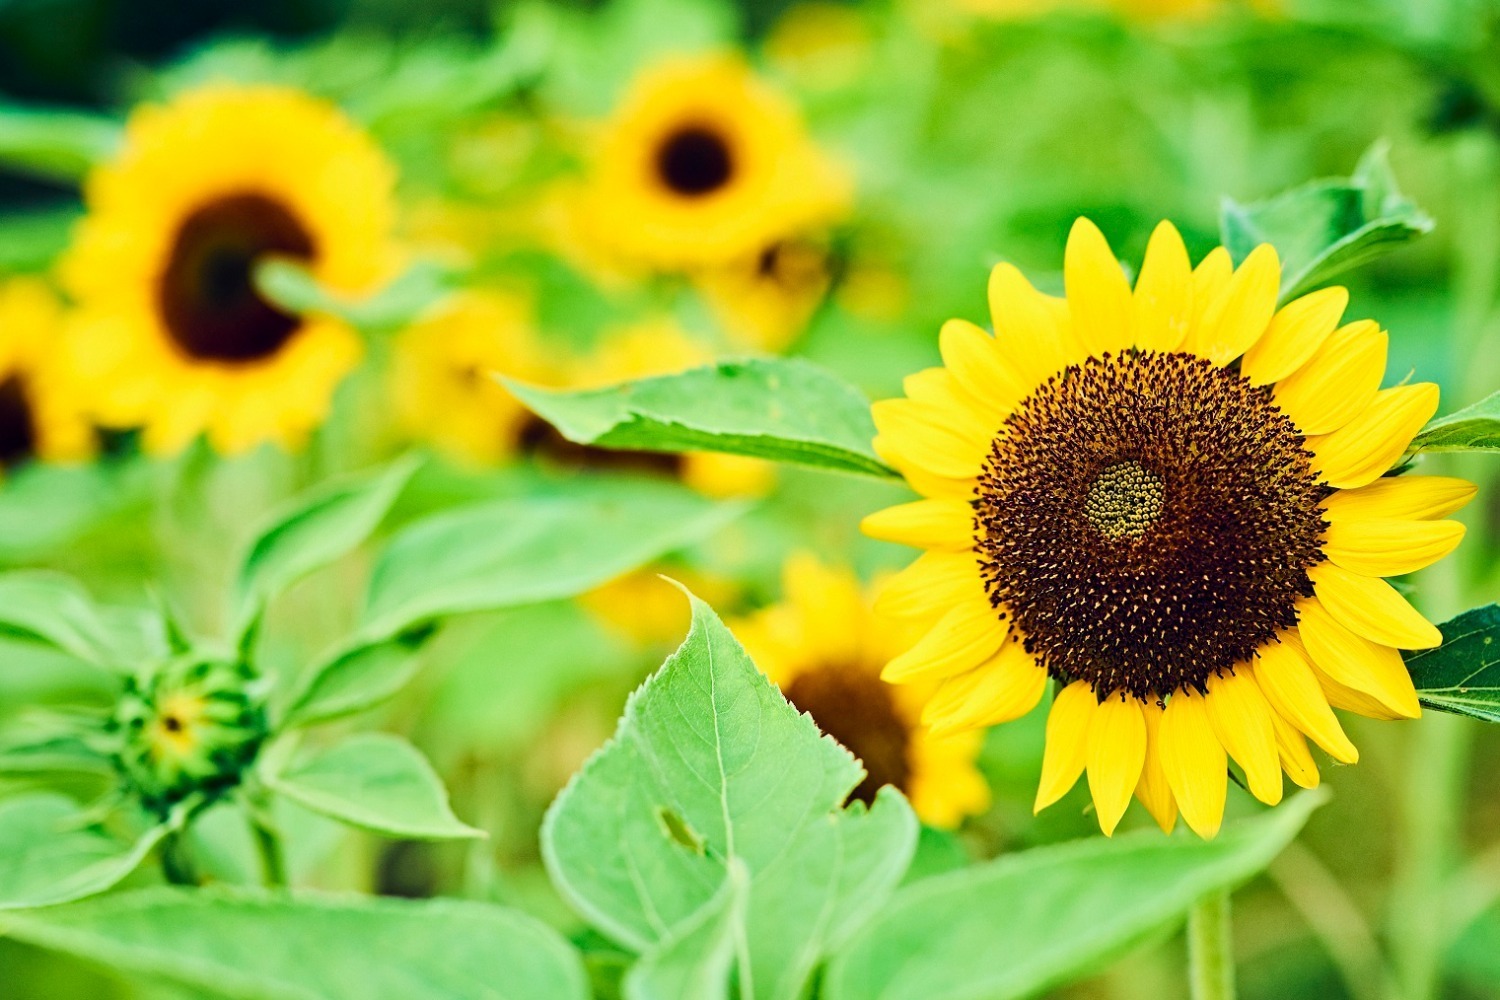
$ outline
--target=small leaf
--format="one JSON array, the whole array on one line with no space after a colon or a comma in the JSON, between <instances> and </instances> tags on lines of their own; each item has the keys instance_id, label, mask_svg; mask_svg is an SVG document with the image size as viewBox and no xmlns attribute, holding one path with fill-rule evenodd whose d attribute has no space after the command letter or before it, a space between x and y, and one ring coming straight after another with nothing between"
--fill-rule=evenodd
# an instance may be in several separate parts
<instances>
[{"instance_id":1,"label":"small leaf","mask_svg":"<svg viewBox=\"0 0 1500 1000\"><path fill-rule=\"evenodd\" d=\"M890 477L897 475L874 454L871 444L875 431L866 397L830 373L804 361L792 359L753 359L714 364L673 375L648 378L603 388L571 392L544 389L503 380L512 393L574 443L608 448L667 452L716 451L871 476Z\"/></svg>"},{"instance_id":2,"label":"small leaf","mask_svg":"<svg viewBox=\"0 0 1500 1000\"><path fill-rule=\"evenodd\" d=\"M84 824L78 805L64 795L36 791L0 801L0 910L47 906L75 900L110 889L132 872L163 836L166 827L155 827L133 844L127 844Z\"/></svg>"},{"instance_id":3,"label":"small leaf","mask_svg":"<svg viewBox=\"0 0 1500 1000\"><path fill-rule=\"evenodd\" d=\"M1290 299L1326 283L1336 275L1378 257L1433 229L1433 220L1400 192L1389 165L1387 144L1379 143L1365 153L1351 178L1315 181L1261 201L1243 205L1226 198L1221 211L1221 239L1237 263L1258 245L1270 242L1277 250L1282 262L1282 299Z\"/></svg>"},{"instance_id":4,"label":"small leaf","mask_svg":"<svg viewBox=\"0 0 1500 1000\"><path fill-rule=\"evenodd\" d=\"M254 278L256 287L268 300L291 312L299 314L313 313L337 317L359 330L370 333L393 331L411 324L453 290L456 282L449 268L434 260L419 260L378 292L364 299L350 299L322 287L305 267L292 260L271 258L256 267Z\"/></svg>"},{"instance_id":5,"label":"small leaf","mask_svg":"<svg viewBox=\"0 0 1500 1000\"><path fill-rule=\"evenodd\" d=\"M282 725L286 727L309 726L366 710L397 695L420 669L419 652L434 630L429 627L404 633L388 641L342 649L313 667L300 682L283 716Z\"/></svg>"},{"instance_id":6,"label":"small leaf","mask_svg":"<svg viewBox=\"0 0 1500 1000\"><path fill-rule=\"evenodd\" d=\"M1440 626L1444 641L1439 647L1404 654L1420 700L1425 707L1500 723L1500 605L1492 604L1471 610Z\"/></svg>"},{"instance_id":7,"label":"small leaf","mask_svg":"<svg viewBox=\"0 0 1500 1000\"><path fill-rule=\"evenodd\" d=\"M240 635L253 624L268 600L302 577L337 560L367 539L384 517L419 463L410 455L377 472L323 486L291 502L287 507L273 515L256 535L240 565L235 586L235 613Z\"/></svg>"},{"instance_id":8,"label":"small leaf","mask_svg":"<svg viewBox=\"0 0 1500 1000\"><path fill-rule=\"evenodd\" d=\"M0 775L29 775L59 773L109 774L114 770L110 758L77 734L58 731L36 733L26 737L0 741Z\"/></svg>"},{"instance_id":9,"label":"small leaf","mask_svg":"<svg viewBox=\"0 0 1500 1000\"><path fill-rule=\"evenodd\" d=\"M597 493L497 501L439 513L411 524L390 542L374 568L359 637L362 642L378 642L425 623L456 614L510 607L572 597L706 537L744 509L738 505L713 502L672 483L618 479Z\"/></svg>"},{"instance_id":10,"label":"small leaf","mask_svg":"<svg viewBox=\"0 0 1500 1000\"><path fill-rule=\"evenodd\" d=\"M1474 404L1432 421L1417 435L1410 446L1412 451L1442 452L1457 451L1500 451L1500 392L1496 392Z\"/></svg>"},{"instance_id":11,"label":"small leaf","mask_svg":"<svg viewBox=\"0 0 1500 1000\"><path fill-rule=\"evenodd\" d=\"M736 945L742 931L749 884L749 875L743 863L736 860L728 867L724 885L701 909L678 926L669 937L632 967L624 979L624 1000L731 1000L730 977L736 955Z\"/></svg>"},{"instance_id":12,"label":"small leaf","mask_svg":"<svg viewBox=\"0 0 1500 1000\"><path fill-rule=\"evenodd\" d=\"M97 606L82 586L68 576L40 571L18 571L0 575L0 634L44 643L86 662L115 669L134 668L166 654L165 629L159 617L150 612Z\"/></svg>"},{"instance_id":13,"label":"small leaf","mask_svg":"<svg viewBox=\"0 0 1500 1000\"><path fill-rule=\"evenodd\" d=\"M518 912L487 904L449 900L418 902L298 893L296 897L246 890L157 888L112 896L82 904L26 913L6 922L6 933L19 940L124 971L239 1000L560 1000L588 1000L586 979L577 953L551 929Z\"/></svg>"},{"instance_id":14,"label":"small leaf","mask_svg":"<svg viewBox=\"0 0 1500 1000\"><path fill-rule=\"evenodd\" d=\"M20 171L55 180L71 182L79 180L95 165L113 154L120 142L121 128L118 123L98 116L72 111L21 108L13 106L0 106L0 163Z\"/></svg>"},{"instance_id":15,"label":"small leaf","mask_svg":"<svg viewBox=\"0 0 1500 1000\"><path fill-rule=\"evenodd\" d=\"M1229 826L1213 841L1166 838L1154 830L1030 850L910 885L898 892L866 929L831 961L821 995L830 1000L1008 1000L1036 995L1096 968L1140 941L1180 920L1192 905L1209 892L1239 884L1263 869L1294 837L1327 793L1303 793L1262 816Z\"/></svg>"},{"instance_id":16,"label":"small leaf","mask_svg":"<svg viewBox=\"0 0 1500 1000\"><path fill-rule=\"evenodd\" d=\"M460 822L452 811L442 782L425 758L407 741L389 734L371 733L356 735L283 771L266 775L267 786L312 811L370 831L404 839L458 839L482 837L483 833Z\"/></svg>"},{"instance_id":17,"label":"small leaf","mask_svg":"<svg viewBox=\"0 0 1500 1000\"><path fill-rule=\"evenodd\" d=\"M730 866L740 861L751 879L737 969L743 1000L790 1000L800 997L815 967L882 905L906 869L915 846L918 824L901 793L887 786L867 811L862 803L840 807L864 774L855 759L788 703L757 669L711 608L692 597L692 629L680 649L631 697L615 737L587 763L550 808L542 834L544 860L560 893L601 932L640 953L671 946L723 886Z\"/></svg>"}]
</instances>

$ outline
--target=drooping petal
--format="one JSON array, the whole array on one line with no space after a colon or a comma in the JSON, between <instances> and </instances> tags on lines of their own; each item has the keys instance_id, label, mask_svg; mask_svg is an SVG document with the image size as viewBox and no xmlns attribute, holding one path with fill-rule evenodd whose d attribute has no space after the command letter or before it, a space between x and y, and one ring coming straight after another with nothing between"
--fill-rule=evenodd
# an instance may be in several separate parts
<instances>
[{"instance_id":1,"label":"drooping petal","mask_svg":"<svg viewBox=\"0 0 1500 1000\"><path fill-rule=\"evenodd\" d=\"M1275 732L1279 762L1282 768L1295 784L1306 789L1316 788L1320 783L1320 775L1316 764L1312 757L1303 734L1288 721L1273 711L1271 715Z\"/></svg>"},{"instance_id":2,"label":"drooping petal","mask_svg":"<svg viewBox=\"0 0 1500 1000\"><path fill-rule=\"evenodd\" d=\"M1163 713L1163 709L1155 699L1147 699L1141 705L1147 733L1147 753L1140 780L1136 789L1136 797L1150 813L1164 833L1171 833L1176 823L1178 811L1162 759L1161 738L1160 732Z\"/></svg>"},{"instance_id":3,"label":"drooping petal","mask_svg":"<svg viewBox=\"0 0 1500 1000\"><path fill-rule=\"evenodd\" d=\"M1163 768L1184 820L1195 833L1206 839L1213 838L1221 826L1227 791L1227 756L1213 729L1203 696L1187 690L1178 690L1169 700L1161 722L1161 756Z\"/></svg>"},{"instance_id":4,"label":"drooping petal","mask_svg":"<svg viewBox=\"0 0 1500 1000\"><path fill-rule=\"evenodd\" d=\"M1010 637L995 655L968 672L945 680L924 709L923 722L931 726L934 734L995 725L1027 715L1039 702L1047 684L1047 674L1025 651L1021 643Z\"/></svg>"},{"instance_id":5,"label":"drooping petal","mask_svg":"<svg viewBox=\"0 0 1500 1000\"><path fill-rule=\"evenodd\" d=\"M1381 390L1362 413L1333 433L1307 439L1306 446L1314 455L1313 468L1327 485L1339 489L1350 489L1367 485L1387 472L1406 449L1416 434L1436 411L1439 399L1438 386L1430 383L1420 383Z\"/></svg>"},{"instance_id":6,"label":"drooping petal","mask_svg":"<svg viewBox=\"0 0 1500 1000\"><path fill-rule=\"evenodd\" d=\"M1274 316L1264 335L1244 354L1240 372L1255 386L1273 384L1288 376L1305 364L1337 326L1348 304L1348 291L1335 285L1304 295L1282 307Z\"/></svg>"},{"instance_id":7,"label":"drooping petal","mask_svg":"<svg viewBox=\"0 0 1500 1000\"><path fill-rule=\"evenodd\" d=\"M1234 273L1219 298L1208 306L1192 346L1194 352L1217 364L1224 365L1239 357L1265 333L1275 313L1281 270L1276 251L1267 243L1254 249Z\"/></svg>"},{"instance_id":8,"label":"drooping petal","mask_svg":"<svg viewBox=\"0 0 1500 1000\"><path fill-rule=\"evenodd\" d=\"M1048 715L1042 772L1033 811L1038 812L1057 801L1071 789L1084 771L1087 759L1088 735L1092 717L1098 706L1097 699L1087 682L1077 681L1059 691Z\"/></svg>"},{"instance_id":9,"label":"drooping petal","mask_svg":"<svg viewBox=\"0 0 1500 1000\"><path fill-rule=\"evenodd\" d=\"M1186 338L1193 316L1193 284L1191 263L1180 234L1170 222L1162 221L1151 235L1134 291L1132 335L1135 347L1143 350L1162 351L1176 350Z\"/></svg>"},{"instance_id":10,"label":"drooping petal","mask_svg":"<svg viewBox=\"0 0 1500 1000\"><path fill-rule=\"evenodd\" d=\"M1206 703L1215 734L1228 753L1244 769L1250 790L1255 797L1272 806L1281 800L1283 790L1271 716L1272 712L1250 670L1238 668L1233 674L1214 674L1208 678Z\"/></svg>"},{"instance_id":11,"label":"drooping petal","mask_svg":"<svg viewBox=\"0 0 1500 1000\"><path fill-rule=\"evenodd\" d=\"M1281 642L1264 645L1253 671L1267 700L1275 712L1288 720L1337 760L1352 764L1358 761L1358 751L1348 738L1330 707L1325 694L1295 637L1287 633Z\"/></svg>"},{"instance_id":12,"label":"drooping petal","mask_svg":"<svg viewBox=\"0 0 1500 1000\"><path fill-rule=\"evenodd\" d=\"M1385 373L1389 337L1375 322L1361 321L1338 329L1308 363L1275 385L1273 397L1278 407L1287 414L1303 435L1328 434L1345 425L1367 408L1378 390Z\"/></svg>"},{"instance_id":13,"label":"drooping petal","mask_svg":"<svg viewBox=\"0 0 1500 1000\"><path fill-rule=\"evenodd\" d=\"M1400 649L1420 649L1436 647L1441 641L1441 633L1419 613L1386 581L1352 572L1331 562L1322 562L1308 571L1318 599L1332 617L1349 630L1373 642Z\"/></svg>"},{"instance_id":14,"label":"drooping petal","mask_svg":"<svg viewBox=\"0 0 1500 1000\"><path fill-rule=\"evenodd\" d=\"M920 548L966 551L972 548L974 540L974 509L969 503L949 499L925 499L891 507L868 515L861 521L861 530L870 537Z\"/></svg>"},{"instance_id":15,"label":"drooping petal","mask_svg":"<svg viewBox=\"0 0 1500 1000\"><path fill-rule=\"evenodd\" d=\"M1425 520L1442 518L1460 509L1474 497L1478 487L1466 480L1450 477L1403 475L1380 478L1366 486L1350 490L1339 490L1323 500L1325 519L1331 522L1346 520Z\"/></svg>"},{"instance_id":16,"label":"drooping petal","mask_svg":"<svg viewBox=\"0 0 1500 1000\"><path fill-rule=\"evenodd\" d=\"M1299 635L1312 665L1340 685L1369 697L1384 711L1376 713L1353 707L1348 709L1373 717L1417 718L1421 709L1411 678L1398 651L1392 647L1373 642L1348 629L1333 616L1319 598L1315 597L1298 602ZM1324 686L1334 707L1343 707L1333 700L1333 692Z\"/></svg>"},{"instance_id":17,"label":"drooping petal","mask_svg":"<svg viewBox=\"0 0 1500 1000\"><path fill-rule=\"evenodd\" d=\"M904 683L920 679L933 680L954 675L973 668L996 652L1009 633L1009 622L1001 620L984 594L955 605L912 647L889 662L881 675L891 683Z\"/></svg>"},{"instance_id":18,"label":"drooping petal","mask_svg":"<svg viewBox=\"0 0 1500 1000\"><path fill-rule=\"evenodd\" d=\"M1130 695L1118 692L1100 702L1091 719L1087 743L1087 768L1088 782L1102 831L1110 837L1127 807L1144 769L1147 744L1147 732L1139 701Z\"/></svg>"},{"instance_id":19,"label":"drooping petal","mask_svg":"<svg viewBox=\"0 0 1500 1000\"><path fill-rule=\"evenodd\" d=\"M1339 520L1331 522L1326 532L1323 550L1328 559L1346 569L1362 575L1380 577L1398 576L1417 571L1438 561L1451 552L1465 536L1465 526L1457 521L1361 520Z\"/></svg>"},{"instance_id":20,"label":"drooping petal","mask_svg":"<svg viewBox=\"0 0 1500 1000\"><path fill-rule=\"evenodd\" d=\"M1089 219L1079 217L1072 227L1065 252L1064 275L1068 301L1072 315L1074 335L1091 355L1098 357L1106 353L1117 353L1131 344L1131 321L1133 312L1130 286L1122 268L1102 233Z\"/></svg>"}]
</instances>

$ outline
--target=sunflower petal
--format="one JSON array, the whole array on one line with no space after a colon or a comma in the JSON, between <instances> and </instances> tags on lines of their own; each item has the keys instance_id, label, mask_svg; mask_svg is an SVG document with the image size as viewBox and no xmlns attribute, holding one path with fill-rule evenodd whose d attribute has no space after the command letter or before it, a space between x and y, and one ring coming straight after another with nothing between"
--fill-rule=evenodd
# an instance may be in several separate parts
<instances>
[{"instance_id":1,"label":"sunflower petal","mask_svg":"<svg viewBox=\"0 0 1500 1000\"><path fill-rule=\"evenodd\" d=\"M904 683L919 679L930 680L951 676L973 668L994 654L1009 633L1009 623L1000 619L986 597L982 595L953 606L913 647L889 661L882 674L883 679L893 683Z\"/></svg>"},{"instance_id":2,"label":"sunflower petal","mask_svg":"<svg viewBox=\"0 0 1500 1000\"><path fill-rule=\"evenodd\" d=\"M1205 839L1214 838L1221 827L1227 792L1227 755L1212 726L1204 698L1191 691L1179 690L1173 694L1162 717L1160 730L1162 766L1183 818L1192 830Z\"/></svg>"},{"instance_id":3,"label":"sunflower petal","mask_svg":"<svg viewBox=\"0 0 1500 1000\"><path fill-rule=\"evenodd\" d=\"M1288 721L1273 711L1271 715L1275 733L1279 761L1282 768L1295 784L1306 789L1316 788L1320 783L1320 776L1303 734Z\"/></svg>"},{"instance_id":4,"label":"sunflower petal","mask_svg":"<svg viewBox=\"0 0 1500 1000\"><path fill-rule=\"evenodd\" d=\"M1451 552L1465 536L1465 525L1456 521L1360 520L1331 522L1326 532L1323 550L1332 562L1358 574L1377 577L1398 576L1417 571L1438 561Z\"/></svg>"},{"instance_id":5,"label":"sunflower petal","mask_svg":"<svg viewBox=\"0 0 1500 1000\"><path fill-rule=\"evenodd\" d=\"M1131 695L1117 692L1100 703L1091 718L1087 740L1087 770L1088 782L1102 831L1110 837L1127 807L1144 769L1147 744L1147 732L1139 701Z\"/></svg>"},{"instance_id":6,"label":"sunflower petal","mask_svg":"<svg viewBox=\"0 0 1500 1000\"><path fill-rule=\"evenodd\" d=\"M1251 671L1240 667L1234 673L1213 675L1208 678L1206 703L1215 734L1225 749L1243 768L1252 794L1266 804L1275 805L1281 800L1283 791L1270 708Z\"/></svg>"},{"instance_id":7,"label":"sunflower petal","mask_svg":"<svg viewBox=\"0 0 1500 1000\"><path fill-rule=\"evenodd\" d=\"M1334 692L1324 685L1332 704L1373 717L1418 718L1421 713L1420 704L1408 671L1398 651L1392 647L1371 641L1347 628L1335 618L1320 599L1315 597L1298 602L1299 623L1298 632L1312 665L1339 685L1373 700L1382 710L1379 714L1333 701Z\"/></svg>"},{"instance_id":8,"label":"sunflower petal","mask_svg":"<svg viewBox=\"0 0 1500 1000\"><path fill-rule=\"evenodd\" d=\"M1277 406L1290 417L1303 435L1327 434L1345 425L1367 407L1373 399L1384 376L1389 336L1372 321L1361 321L1338 329L1307 364L1276 384L1273 397Z\"/></svg>"},{"instance_id":9,"label":"sunflower petal","mask_svg":"<svg viewBox=\"0 0 1500 1000\"><path fill-rule=\"evenodd\" d=\"M1025 651L1022 644L1011 637L994 656L967 673L944 680L924 710L923 722L931 726L933 733L939 735L958 730L987 727L1016 719L1029 713L1039 702L1047 684L1047 674Z\"/></svg>"},{"instance_id":10,"label":"sunflower petal","mask_svg":"<svg viewBox=\"0 0 1500 1000\"><path fill-rule=\"evenodd\" d=\"M1266 699L1277 714L1288 720L1337 760L1350 764L1358 762L1358 752L1343 730L1334 714L1306 656L1293 636L1285 635L1282 642L1265 645L1254 668L1254 674Z\"/></svg>"},{"instance_id":11,"label":"sunflower petal","mask_svg":"<svg viewBox=\"0 0 1500 1000\"><path fill-rule=\"evenodd\" d=\"M1029 391L1076 359L1060 326L1057 311L1012 264L1002 263L992 269L988 287L989 303L998 346L1022 376Z\"/></svg>"},{"instance_id":12,"label":"sunflower petal","mask_svg":"<svg viewBox=\"0 0 1500 1000\"><path fill-rule=\"evenodd\" d=\"M1308 571L1318 600L1332 617L1349 630L1373 642L1400 649L1420 649L1437 647L1441 642L1441 633L1419 613L1386 581L1356 573L1330 562L1323 562Z\"/></svg>"},{"instance_id":13,"label":"sunflower petal","mask_svg":"<svg viewBox=\"0 0 1500 1000\"><path fill-rule=\"evenodd\" d=\"M1027 384L1024 375L1010 363L993 338L975 325L961 320L949 320L940 330L939 345L944 364L967 393L983 403L1007 414L1034 387Z\"/></svg>"},{"instance_id":14,"label":"sunflower petal","mask_svg":"<svg viewBox=\"0 0 1500 1000\"><path fill-rule=\"evenodd\" d=\"M1186 337L1193 318L1193 287L1191 263L1180 234L1170 222L1163 221L1155 229L1150 239L1136 283L1133 297L1134 311L1132 330L1134 345L1142 350L1169 351L1177 349Z\"/></svg>"},{"instance_id":15,"label":"sunflower petal","mask_svg":"<svg viewBox=\"0 0 1500 1000\"><path fill-rule=\"evenodd\" d=\"M1062 689L1055 698L1048 715L1042 772L1033 811L1038 812L1057 801L1071 789L1082 774L1086 764L1090 723L1099 703L1087 682L1077 681Z\"/></svg>"},{"instance_id":16,"label":"sunflower petal","mask_svg":"<svg viewBox=\"0 0 1500 1000\"><path fill-rule=\"evenodd\" d=\"M979 473L991 445L989 434L982 428L956 421L934 408L906 399L893 399L875 402L870 409L883 443L905 462L940 476L952 478L974 477Z\"/></svg>"},{"instance_id":17,"label":"sunflower petal","mask_svg":"<svg viewBox=\"0 0 1500 1000\"><path fill-rule=\"evenodd\" d=\"M964 388L949 369L940 366L922 370L907 376L903 381L903 390L907 398L949 419L963 421L979 429L1001 427L1007 411L992 402L982 401Z\"/></svg>"},{"instance_id":18,"label":"sunflower petal","mask_svg":"<svg viewBox=\"0 0 1500 1000\"><path fill-rule=\"evenodd\" d=\"M985 593L976 560L972 553L954 553L942 551L929 551L920 556L909 565L886 580L876 597L873 607L878 615L894 618L919 619L925 618L936 619L957 604L970 601Z\"/></svg>"},{"instance_id":19,"label":"sunflower petal","mask_svg":"<svg viewBox=\"0 0 1500 1000\"><path fill-rule=\"evenodd\" d=\"M1438 386L1430 383L1419 383L1382 390L1359 416L1332 433L1307 439L1305 446L1315 455L1313 467L1327 485L1340 490L1365 486L1381 476L1393 466L1421 428L1436 411L1439 399Z\"/></svg>"},{"instance_id":20,"label":"sunflower petal","mask_svg":"<svg viewBox=\"0 0 1500 1000\"><path fill-rule=\"evenodd\" d=\"M925 499L887 508L868 515L861 521L861 530L869 537L908 545L919 548L965 551L972 547L974 540L974 510L970 504L951 499Z\"/></svg>"},{"instance_id":21,"label":"sunflower petal","mask_svg":"<svg viewBox=\"0 0 1500 1000\"><path fill-rule=\"evenodd\" d=\"M1178 811L1161 757L1161 737L1160 732L1163 710L1155 700L1147 699L1141 706L1147 733L1147 751L1142 773L1135 792L1136 797L1150 813L1164 833L1171 833L1176 823Z\"/></svg>"},{"instance_id":22,"label":"sunflower petal","mask_svg":"<svg viewBox=\"0 0 1500 1000\"><path fill-rule=\"evenodd\" d=\"M1323 500L1325 519L1330 522L1365 519L1378 520L1426 520L1442 518L1462 508L1476 495L1477 487L1466 480L1448 477L1405 475L1380 478L1366 486L1350 490L1339 490Z\"/></svg>"},{"instance_id":23,"label":"sunflower petal","mask_svg":"<svg viewBox=\"0 0 1500 1000\"><path fill-rule=\"evenodd\" d=\"M1090 355L1097 356L1122 350L1131 344L1130 324L1133 311L1130 286L1121 265L1098 228L1087 218L1079 217L1072 226L1065 252L1064 275L1068 303L1072 314L1074 335Z\"/></svg>"},{"instance_id":24,"label":"sunflower petal","mask_svg":"<svg viewBox=\"0 0 1500 1000\"><path fill-rule=\"evenodd\" d=\"M1270 244L1262 244L1253 250L1229 280L1222 294L1206 310L1193 347L1194 352L1217 364L1224 365L1245 353L1266 331L1275 313L1281 269L1276 252Z\"/></svg>"},{"instance_id":25,"label":"sunflower petal","mask_svg":"<svg viewBox=\"0 0 1500 1000\"><path fill-rule=\"evenodd\" d=\"M1288 376L1306 363L1337 325L1349 302L1347 289L1335 286L1309 293L1285 305L1276 313L1262 338L1247 351L1242 361L1241 373L1255 386L1273 384Z\"/></svg>"}]
</instances>

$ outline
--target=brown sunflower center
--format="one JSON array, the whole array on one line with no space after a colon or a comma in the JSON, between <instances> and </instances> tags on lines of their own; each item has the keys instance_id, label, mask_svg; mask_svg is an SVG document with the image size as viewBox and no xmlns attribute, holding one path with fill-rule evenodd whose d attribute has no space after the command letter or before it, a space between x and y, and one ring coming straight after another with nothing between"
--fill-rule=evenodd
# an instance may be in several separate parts
<instances>
[{"instance_id":1,"label":"brown sunflower center","mask_svg":"<svg viewBox=\"0 0 1500 1000\"><path fill-rule=\"evenodd\" d=\"M657 150L656 165L662 183L674 193L688 197L707 195L725 186L734 173L734 161L728 141L717 131L701 125L690 125L669 133Z\"/></svg>"},{"instance_id":2,"label":"brown sunflower center","mask_svg":"<svg viewBox=\"0 0 1500 1000\"><path fill-rule=\"evenodd\" d=\"M1013 413L991 447L975 502L978 553L990 600L1025 632L1028 648L1058 680L1087 680L1101 697L1122 688L1140 697L1161 697L1180 687L1203 688L1210 675L1249 658L1279 630L1295 624L1295 600L1312 592L1307 570L1321 559L1323 488L1316 483L1302 438L1265 388L1254 387L1237 373L1184 353L1131 352L1074 365L1035 390Z\"/></svg>"},{"instance_id":3,"label":"brown sunflower center","mask_svg":"<svg viewBox=\"0 0 1500 1000\"><path fill-rule=\"evenodd\" d=\"M262 298L253 282L255 265L272 254L308 261L314 254L314 240L288 208L261 194L247 193L224 197L202 206L187 217L178 230L157 294L165 327L176 345L196 360L246 362L268 357L280 349L299 327L299 319Z\"/></svg>"},{"instance_id":4,"label":"brown sunflower center","mask_svg":"<svg viewBox=\"0 0 1500 1000\"><path fill-rule=\"evenodd\" d=\"M517 436L517 446L521 453L564 469L621 472L677 478L682 475L686 456L680 453L653 452L603 448L575 443L569 440L551 424L533 414L523 423Z\"/></svg>"},{"instance_id":5,"label":"brown sunflower center","mask_svg":"<svg viewBox=\"0 0 1500 1000\"><path fill-rule=\"evenodd\" d=\"M37 442L36 428L28 394L23 378L16 373L0 381L0 467L10 468L26 460L34 454Z\"/></svg>"},{"instance_id":6,"label":"brown sunflower center","mask_svg":"<svg viewBox=\"0 0 1500 1000\"><path fill-rule=\"evenodd\" d=\"M802 673L784 689L783 694L798 709L809 714L823 732L831 736L863 762L867 775L850 797L871 804L880 788L888 784L904 791L909 790L911 771L908 755L911 731L898 712L889 686L868 672L831 666Z\"/></svg>"}]
</instances>

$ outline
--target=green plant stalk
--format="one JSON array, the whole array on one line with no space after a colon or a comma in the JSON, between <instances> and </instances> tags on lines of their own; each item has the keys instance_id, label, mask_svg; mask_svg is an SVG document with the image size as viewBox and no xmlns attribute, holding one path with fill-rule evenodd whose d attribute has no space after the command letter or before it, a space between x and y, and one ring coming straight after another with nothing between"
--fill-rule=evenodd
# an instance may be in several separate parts
<instances>
[{"instance_id":1,"label":"green plant stalk","mask_svg":"<svg viewBox=\"0 0 1500 1000\"><path fill-rule=\"evenodd\" d=\"M175 885L196 886L199 882L184 832L173 830L163 836L160 847L160 857L164 875L168 882Z\"/></svg>"},{"instance_id":2,"label":"green plant stalk","mask_svg":"<svg viewBox=\"0 0 1500 1000\"><path fill-rule=\"evenodd\" d=\"M1191 994L1193 1000L1235 1000L1234 964L1232 950L1232 914L1229 890L1219 890L1199 901L1189 913L1188 936Z\"/></svg>"},{"instance_id":3,"label":"green plant stalk","mask_svg":"<svg viewBox=\"0 0 1500 1000\"><path fill-rule=\"evenodd\" d=\"M250 826L261 862L263 879L266 886L272 888L287 888L288 881L284 850L281 835L255 810L250 817Z\"/></svg>"}]
</instances>

